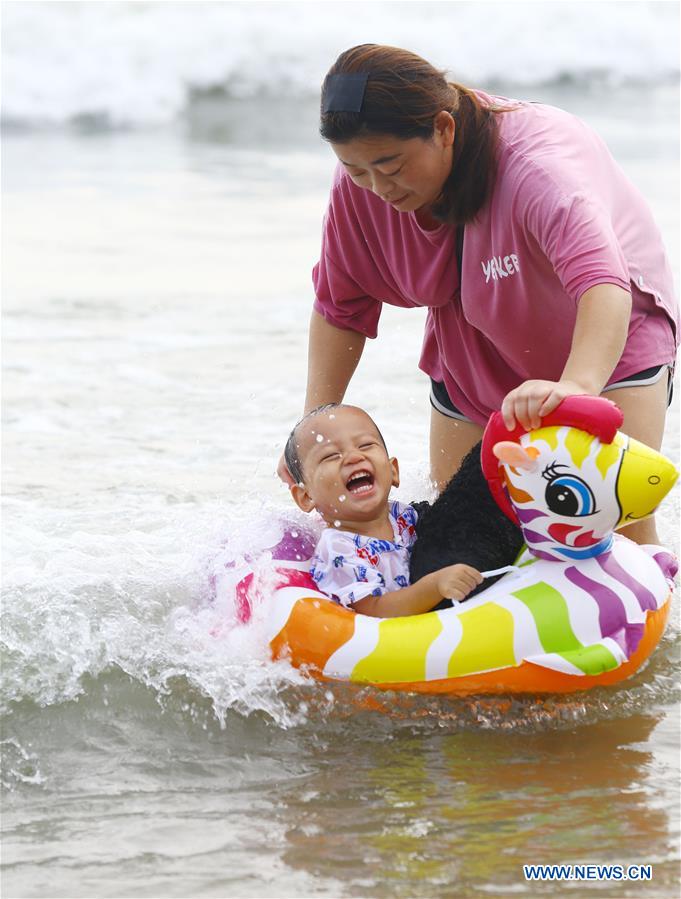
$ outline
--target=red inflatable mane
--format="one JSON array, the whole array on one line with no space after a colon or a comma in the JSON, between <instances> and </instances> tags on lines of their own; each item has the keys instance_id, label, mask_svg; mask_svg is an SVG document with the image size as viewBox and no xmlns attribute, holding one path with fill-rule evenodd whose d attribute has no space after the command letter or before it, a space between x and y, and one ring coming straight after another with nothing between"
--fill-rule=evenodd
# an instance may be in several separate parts
<instances>
[{"instance_id":1,"label":"red inflatable mane","mask_svg":"<svg viewBox=\"0 0 681 899\"><path fill-rule=\"evenodd\" d=\"M617 405L609 400L599 397L580 395L566 397L553 412L542 418L541 427L562 426L573 427L594 435L603 443L611 444L623 421L623 414ZM519 522L504 485L500 464L493 452L493 448L498 442L505 441L519 442L521 437L529 431L517 424L513 431L507 430L500 412L495 412L490 418L483 435L481 454L482 470L494 499L505 514L515 523Z\"/></svg>"}]
</instances>

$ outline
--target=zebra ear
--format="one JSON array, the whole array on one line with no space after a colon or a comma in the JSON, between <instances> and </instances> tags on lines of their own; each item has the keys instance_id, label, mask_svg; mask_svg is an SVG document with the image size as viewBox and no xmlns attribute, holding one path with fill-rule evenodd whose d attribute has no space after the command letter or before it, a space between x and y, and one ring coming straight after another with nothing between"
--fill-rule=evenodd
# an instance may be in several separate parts
<instances>
[{"instance_id":1,"label":"zebra ear","mask_svg":"<svg viewBox=\"0 0 681 899\"><path fill-rule=\"evenodd\" d=\"M535 456L523 448L520 444L510 441L503 441L495 444L492 449L493 453L500 462L513 468L519 468L528 471L533 471L537 466L537 462Z\"/></svg>"}]
</instances>

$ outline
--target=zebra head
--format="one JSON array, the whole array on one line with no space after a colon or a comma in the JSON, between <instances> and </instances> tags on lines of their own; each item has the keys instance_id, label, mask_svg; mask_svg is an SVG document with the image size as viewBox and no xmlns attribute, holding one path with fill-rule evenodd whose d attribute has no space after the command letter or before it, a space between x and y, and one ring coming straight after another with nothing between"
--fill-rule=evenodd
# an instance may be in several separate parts
<instances>
[{"instance_id":1,"label":"zebra head","mask_svg":"<svg viewBox=\"0 0 681 899\"><path fill-rule=\"evenodd\" d=\"M676 481L678 472L672 463L658 452L618 431L623 418L617 406L606 399L583 396L567 397L554 412L544 418L540 428L527 432L519 426L512 432L507 431L499 412L492 416L483 437L483 468L493 494L504 512L520 524L530 553L540 558L563 561L584 559L599 555L610 548L614 529L650 516Z\"/></svg>"}]
</instances>

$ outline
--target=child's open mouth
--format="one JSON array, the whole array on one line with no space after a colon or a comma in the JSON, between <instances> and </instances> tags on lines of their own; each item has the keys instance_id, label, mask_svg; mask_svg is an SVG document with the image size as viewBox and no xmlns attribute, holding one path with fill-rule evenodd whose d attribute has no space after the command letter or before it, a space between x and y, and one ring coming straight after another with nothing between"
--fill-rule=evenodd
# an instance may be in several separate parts
<instances>
[{"instance_id":1,"label":"child's open mouth","mask_svg":"<svg viewBox=\"0 0 681 899\"><path fill-rule=\"evenodd\" d=\"M365 470L361 470L352 474L346 483L346 488L352 495L361 495L372 491L374 483L374 476L369 472Z\"/></svg>"}]
</instances>

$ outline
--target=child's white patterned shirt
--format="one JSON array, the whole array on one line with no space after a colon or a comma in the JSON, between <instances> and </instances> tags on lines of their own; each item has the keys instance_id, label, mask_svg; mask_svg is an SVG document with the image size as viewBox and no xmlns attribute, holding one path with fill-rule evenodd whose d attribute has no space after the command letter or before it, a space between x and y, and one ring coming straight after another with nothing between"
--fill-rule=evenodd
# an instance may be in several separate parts
<instances>
[{"instance_id":1,"label":"child's white patterned shirt","mask_svg":"<svg viewBox=\"0 0 681 899\"><path fill-rule=\"evenodd\" d=\"M321 591L347 607L370 595L377 596L409 586L409 561L416 536L415 526L418 516L416 510L410 505L392 502L389 505L389 517L394 533L394 540L387 540L363 536L333 528L327 528L323 531L312 561L310 573Z\"/></svg>"}]
</instances>

